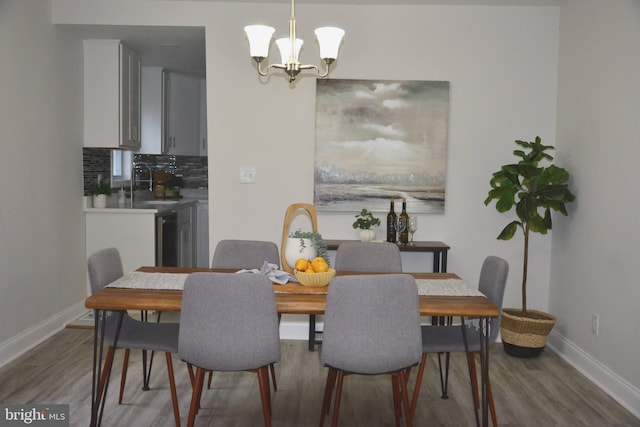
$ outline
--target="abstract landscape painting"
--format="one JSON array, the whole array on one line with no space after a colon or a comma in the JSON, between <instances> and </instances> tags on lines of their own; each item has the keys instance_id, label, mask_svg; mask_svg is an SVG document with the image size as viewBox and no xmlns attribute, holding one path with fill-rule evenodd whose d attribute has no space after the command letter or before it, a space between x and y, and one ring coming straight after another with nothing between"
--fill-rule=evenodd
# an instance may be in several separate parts
<instances>
[{"instance_id":1,"label":"abstract landscape painting","mask_svg":"<svg viewBox=\"0 0 640 427\"><path fill-rule=\"evenodd\" d=\"M401 210L401 198L406 198L408 214L427 213L444 213L446 180L449 98L449 81L395 81L332 79L317 80L315 165L314 176L314 204L318 211L358 212L363 208L379 213L389 211L389 198L396 198L396 212Z\"/></svg>"}]
</instances>

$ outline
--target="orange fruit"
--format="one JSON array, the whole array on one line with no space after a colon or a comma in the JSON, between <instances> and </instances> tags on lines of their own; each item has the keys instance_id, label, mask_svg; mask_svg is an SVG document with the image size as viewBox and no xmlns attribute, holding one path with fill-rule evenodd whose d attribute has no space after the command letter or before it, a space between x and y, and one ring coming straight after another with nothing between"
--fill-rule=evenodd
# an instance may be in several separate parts
<instances>
[{"instance_id":1,"label":"orange fruit","mask_svg":"<svg viewBox=\"0 0 640 427\"><path fill-rule=\"evenodd\" d=\"M329 267L326 261L321 257L315 257L311 262L311 267L312 265L314 271L320 273L327 272L329 268Z\"/></svg>"},{"instance_id":2,"label":"orange fruit","mask_svg":"<svg viewBox=\"0 0 640 427\"><path fill-rule=\"evenodd\" d=\"M300 258L296 260L295 265L295 269L299 271L306 271L309 265L308 259Z\"/></svg>"},{"instance_id":3,"label":"orange fruit","mask_svg":"<svg viewBox=\"0 0 640 427\"><path fill-rule=\"evenodd\" d=\"M306 273L315 273L314 268L313 268L311 263L309 263L307 269L303 271Z\"/></svg>"}]
</instances>

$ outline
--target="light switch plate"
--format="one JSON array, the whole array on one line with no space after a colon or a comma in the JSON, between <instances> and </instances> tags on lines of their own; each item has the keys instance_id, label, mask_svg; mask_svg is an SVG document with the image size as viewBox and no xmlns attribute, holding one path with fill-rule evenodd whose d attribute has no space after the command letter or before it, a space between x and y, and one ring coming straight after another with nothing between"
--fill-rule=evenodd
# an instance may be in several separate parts
<instances>
[{"instance_id":1,"label":"light switch plate","mask_svg":"<svg viewBox=\"0 0 640 427\"><path fill-rule=\"evenodd\" d=\"M255 167L241 167L240 170L240 183L248 184L252 184L256 182L256 171Z\"/></svg>"}]
</instances>

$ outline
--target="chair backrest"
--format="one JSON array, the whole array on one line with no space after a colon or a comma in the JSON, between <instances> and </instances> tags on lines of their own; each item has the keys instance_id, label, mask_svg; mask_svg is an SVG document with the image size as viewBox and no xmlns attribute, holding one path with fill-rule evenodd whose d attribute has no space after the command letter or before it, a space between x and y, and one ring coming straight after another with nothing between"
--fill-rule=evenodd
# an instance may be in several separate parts
<instances>
[{"instance_id":1,"label":"chair backrest","mask_svg":"<svg viewBox=\"0 0 640 427\"><path fill-rule=\"evenodd\" d=\"M221 240L216 246L212 260L211 268L248 269L260 269L263 265L264 261L280 266L280 257L278 248L275 243L266 241L242 240Z\"/></svg>"},{"instance_id":2,"label":"chair backrest","mask_svg":"<svg viewBox=\"0 0 640 427\"><path fill-rule=\"evenodd\" d=\"M202 368L217 371L239 371L259 368L280 361L279 325L275 297L272 284L266 276L257 274L209 273L195 273L188 276L184 286L179 335L179 349L180 357L187 362Z\"/></svg>"},{"instance_id":3,"label":"chair backrest","mask_svg":"<svg viewBox=\"0 0 640 427\"><path fill-rule=\"evenodd\" d=\"M323 342L321 350L321 360L323 365L354 373L365 374L379 374L397 371L418 363L422 353L422 344L417 286L413 277L402 274L337 276L329 286L324 321Z\"/></svg>"},{"instance_id":4,"label":"chair backrest","mask_svg":"<svg viewBox=\"0 0 640 427\"><path fill-rule=\"evenodd\" d=\"M88 273L92 295L97 292L110 283L124 275L122 262L119 252L116 248L108 248L96 252L88 257Z\"/></svg>"},{"instance_id":5,"label":"chair backrest","mask_svg":"<svg viewBox=\"0 0 640 427\"><path fill-rule=\"evenodd\" d=\"M499 308L500 312L499 317L490 319L490 341L492 342L497 339L502 312L503 299L509 270L509 265L507 261L501 258L494 256L488 256L484 261L481 270L478 289Z\"/></svg>"},{"instance_id":6,"label":"chair backrest","mask_svg":"<svg viewBox=\"0 0 640 427\"><path fill-rule=\"evenodd\" d=\"M402 272L402 262L399 248L396 244L385 242L344 242L338 247L335 257L335 270L340 271L369 272L382 272L397 273Z\"/></svg>"}]
</instances>

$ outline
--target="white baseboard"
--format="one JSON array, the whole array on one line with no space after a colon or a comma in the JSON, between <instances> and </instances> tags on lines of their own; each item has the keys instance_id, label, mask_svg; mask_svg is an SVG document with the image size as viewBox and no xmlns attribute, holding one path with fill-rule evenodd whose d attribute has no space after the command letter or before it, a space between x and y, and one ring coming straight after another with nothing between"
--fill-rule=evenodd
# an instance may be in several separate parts
<instances>
[{"instance_id":1,"label":"white baseboard","mask_svg":"<svg viewBox=\"0 0 640 427\"><path fill-rule=\"evenodd\" d=\"M81 301L63 311L58 313L26 330L14 337L4 342L0 343L0 368L61 330L69 323L75 320L80 316L87 311L84 305L84 301Z\"/></svg>"},{"instance_id":2,"label":"white baseboard","mask_svg":"<svg viewBox=\"0 0 640 427\"><path fill-rule=\"evenodd\" d=\"M562 358L575 368L629 411L640 419L640 390L621 377L566 338L558 333L554 329L549 336L547 345Z\"/></svg>"}]
</instances>

